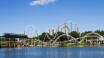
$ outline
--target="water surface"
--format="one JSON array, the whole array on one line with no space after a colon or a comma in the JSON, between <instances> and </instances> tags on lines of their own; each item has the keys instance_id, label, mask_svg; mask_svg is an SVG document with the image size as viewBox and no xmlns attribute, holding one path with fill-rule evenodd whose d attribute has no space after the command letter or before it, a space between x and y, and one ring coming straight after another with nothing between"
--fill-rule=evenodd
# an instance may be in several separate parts
<instances>
[{"instance_id":1,"label":"water surface","mask_svg":"<svg viewBox=\"0 0 104 58\"><path fill-rule=\"evenodd\" d=\"M21 48L16 49L18 48L15 49L11 48L13 49L4 48L0 49L0 58L104 58L104 47L56 47L52 48L23 48L19 49Z\"/></svg>"}]
</instances>

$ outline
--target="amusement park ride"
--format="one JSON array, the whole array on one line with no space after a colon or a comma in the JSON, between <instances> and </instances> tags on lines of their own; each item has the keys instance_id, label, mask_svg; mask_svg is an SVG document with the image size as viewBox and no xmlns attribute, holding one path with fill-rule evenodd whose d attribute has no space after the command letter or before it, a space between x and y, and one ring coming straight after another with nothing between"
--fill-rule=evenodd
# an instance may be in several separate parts
<instances>
[{"instance_id":1,"label":"amusement park ride","mask_svg":"<svg viewBox=\"0 0 104 58\"><path fill-rule=\"evenodd\" d=\"M72 22L63 22L65 23L61 24L55 28L48 28L47 32L44 33L46 33L45 38L46 36L49 40L48 43L52 43L50 44L55 45L60 38L65 36L69 39L66 41L62 41L65 43L67 42L68 44L78 43L79 44L83 42L83 41L92 42L90 43L95 42L96 42L100 44L102 42L104 42L104 38L100 35L96 33L92 32L93 33L89 33L83 37L75 38L73 36L69 35L70 32L75 31L80 34L79 28L78 28L77 24L73 24ZM35 28L31 25L29 26L27 26L24 33L25 34L27 35L31 38L35 37L34 36L38 36L38 32L37 32L36 28ZM99 39L93 40L87 40L88 37L96 37ZM64 32L64 34L58 36L57 32ZM45 42L38 39L35 39L35 41L38 41L43 43ZM55 34L56 35L52 38L48 35L50 34L51 35ZM89 36L92 35L93 34L93 36ZM28 32L33 32L31 33ZM43 39L45 39L44 37ZM72 43L72 42L73 42L74 43ZM30 36L29 36L29 35L30 35ZM31 36L31 35L32 35L32 36Z\"/></svg>"},{"instance_id":2,"label":"amusement park ride","mask_svg":"<svg viewBox=\"0 0 104 58\"><path fill-rule=\"evenodd\" d=\"M54 28L48 28L49 34L50 34L61 31L62 32L66 33L65 34L69 33L73 31L75 31L79 32L79 27L78 29L77 24L71 24L73 23L71 22L64 22L64 23L59 25L58 27ZM75 26L75 30L73 30L73 25ZM64 30L64 31L63 32L63 30Z\"/></svg>"},{"instance_id":3,"label":"amusement park ride","mask_svg":"<svg viewBox=\"0 0 104 58\"><path fill-rule=\"evenodd\" d=\"M97 33L93 32L89 33L82 37L80 34L81 34L77 25L78 24L74 24L71 22L64 22L64 23L59 25L55 28L48 28L46 32L45 33L45 37L44 35L41 39L37 36L40 36L38 33L37 29L32 25L30 25L26 26L24 33L25 34L21 34L7 33L3 35L5 36L1 36L0 39L5 39L3 38L7 39L6 38L8 39L9 37L9 41L6 41L4 42L6 43L10 43L9 44L10 47L12 42L14 44L12 44L15 48L15 46L22 45L23 47L26 46L58 46L63 45L67 46L72 45L77 45L75 44L79 45L84 43L85 45L85 43L96 44L101 44L103 43L104 45L104 37L100 35ZM69 34L74 31L78 33L79 33L79 38L76 38L70 35ZM18 41L10 41L12 38L14 38ZM58 32L62 32L64 34L59 35ZM3 41L0 41L0 43L3 42ZM46 40L48 39L48 41L44 41ZM59 41L62 40L64 41ZM7 44L5 44L7 45L9 45ZM53 36L50 36L51 35ZM66 40L63 40L64 39Z\"/></svg>"}]
</instances>

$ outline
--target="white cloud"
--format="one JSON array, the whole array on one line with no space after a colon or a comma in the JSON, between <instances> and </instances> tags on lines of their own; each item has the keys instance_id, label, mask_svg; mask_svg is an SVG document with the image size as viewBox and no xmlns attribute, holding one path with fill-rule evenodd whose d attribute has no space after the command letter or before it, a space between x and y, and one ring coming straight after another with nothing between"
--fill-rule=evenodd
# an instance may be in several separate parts
<instances>
[{"instance_id":1,"label":"white cloud","mask_svg":"<svg viewBox=\"0 0 104 58\"><path fill-rule=\"evenodd\" d=\"M55 2L57 0L34 0L36 1L32 1L30 4L31 6L36 5L45 5L52 2Z\"/></svg>"}]
</instances>

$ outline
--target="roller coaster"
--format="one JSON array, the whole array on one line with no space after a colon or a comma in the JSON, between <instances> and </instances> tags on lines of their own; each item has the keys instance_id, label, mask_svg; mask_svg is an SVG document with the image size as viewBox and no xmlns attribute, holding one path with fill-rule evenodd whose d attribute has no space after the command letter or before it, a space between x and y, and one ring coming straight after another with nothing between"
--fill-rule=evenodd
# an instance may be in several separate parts
<instances>
[{"instance_id":1,"label":"roller coaster","mask_svg":"<svg viewBox=\"0 0 104 58\"><path fill-rule=\"evenodd\" d=\"M20 34L8 33L10 34L6 33L5 35L7 36L4 36L0 37L1 39L0 43L1 42L1 43L5 43L6 46L12 46L16 47L17 45L21 45L22 47L22 45L27 47L28 46L32 46L30 45L35 46L58 46L62 45L64 46L75 45L79 45L84 43L85 44L90 44L88 43L93 44L104 44L104 36L101 35L97 33L93 32L87 33L86 35L82 36L81 37L79 26L78 28L77 24L73 24L72 22L64 22L63 24L59 24L57 27L53 28L48 28L46 32L45 31L43 36L43 34L39 35L38 32L38 31L33 25L29 25L25 27L24 34ZM79 37L75 37L69 34L74 31L77 32L79 35ZM11 41L12 38L16 39L16 41ZM3 38L7 39L6 41L2 41L3 40L5 39Z\"/></svg>"},{"instance_id":2,"label":"roller coaster","mask_svg":"<svg viewBox=\"0 0 104 58\"><path fill-rule=\"evenodd\" d=\"M49 41L47 42L50 43L53 45L57 43L58 42L60 42L57 40L63 39L60 37L66 37L67 39L68 40L64 40L63 43L71 44L70 43L72 44L77 43L79 43L79 44L85 41L89 41L87 39L88 37L93 38L94 37L99 38L95 41L98 41L102 40L103 41L104 40L103 36L102 36L97 33L91 32L93 33L88 33L88 34L82 37L76 38L72 37L74 36L69 35L70 32L75 31L78 33L80 33L79 29L77 25L78 24L74 24L71 22L63 22L65 23L61 24L55 28L48 28L48 30L44 33L46 33L45 38L44 36L43 40L39 40L38 38L35 39L36 43L37 41L42 43L46 42L44 41L46 38L47 37ZM38 33L36 29L34 27L33 29L33 25L32 27L31 25L27 27L26 30L30 28L32 28L32 30L36 32L32 33L36 35L33 36L37 35L38 37ZM60 35L57 34L57 32L64 32L64 34ZM54 37L50 37L50 35L53 35L54 33ZM29 32L28 30L27 32ZM74 29L73 30L73 28L74 28ZM91 36L90 37L90 35L91 35ZM92 37L92 35L93 35L93 36Z\"/></svg>"}]
</instances>

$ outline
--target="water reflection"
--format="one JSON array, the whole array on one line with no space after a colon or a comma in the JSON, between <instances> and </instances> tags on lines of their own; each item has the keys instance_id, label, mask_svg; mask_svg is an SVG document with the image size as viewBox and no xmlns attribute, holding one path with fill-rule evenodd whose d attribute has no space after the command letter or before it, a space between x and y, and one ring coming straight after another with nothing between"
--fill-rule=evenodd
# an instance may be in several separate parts
<instances>
[{"instance_id":1,"label":"water reflection","mask_svg":"<svg viewBox=\"0 0 104 58\"><path fill-rule=\"evenodd\" d=\"M11 58L15 57L16 58L21 58L19 57L23 58L26 58L26 56L25 56L27 52L27 50L25 49L4 49L4 51L2 53L3 57L1 58Z\"/></svg>"},{"instance_id":2,"label":"water reflection","mask_svg":"<svg viewBox=\"0 0 104 58\"><path fill-rule=\"evenodd\" d=\"M17 58L104 58L103 54L104 56L104 48L102 47L58 47L56 48L30 48L16 49L0 49L0 58L14 58L12 57Z\"/></svg>"}]
</instances>

